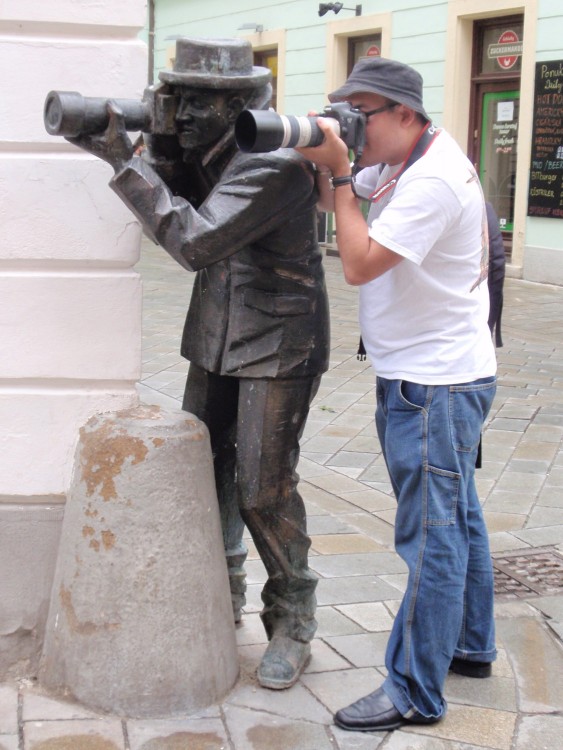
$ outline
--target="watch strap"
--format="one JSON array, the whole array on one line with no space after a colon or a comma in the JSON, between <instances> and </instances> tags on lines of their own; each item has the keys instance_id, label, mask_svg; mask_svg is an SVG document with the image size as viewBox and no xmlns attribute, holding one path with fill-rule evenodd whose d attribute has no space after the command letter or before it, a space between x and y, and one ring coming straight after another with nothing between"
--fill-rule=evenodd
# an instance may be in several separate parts
<instances>
[{"instance_id":1,"label":"watch strap","mask_svg":"<svg viewBox=\"0 0 563 750\"><path fill-rule=\"evenodd\" d=\"M340 177L334 177L330 178L331 185L333 190L334 190L338 187L345 185L351 185L353 181L352 175L347 175Z\"/></svg>"}]
</instances>

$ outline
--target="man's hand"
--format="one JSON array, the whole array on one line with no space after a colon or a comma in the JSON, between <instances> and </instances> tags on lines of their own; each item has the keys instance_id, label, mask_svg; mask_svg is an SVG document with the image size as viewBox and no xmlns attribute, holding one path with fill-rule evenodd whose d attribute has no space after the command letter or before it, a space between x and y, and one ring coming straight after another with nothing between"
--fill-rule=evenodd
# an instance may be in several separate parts
<instances>
[{"instance_id":1,"label":"man's hand","mask_svg":"<svg viewBox=\"0 0 563 750\"><path fill-rule=\"evenodd\" d=\"M322 144L316 147L297 148L296 150L319 167L329 169L334 177L349 175L351 170L350 165L349 151L348 147L340 137L336 135L326 117L319 117L317 121L319 129L323 131L325 138Z\"/></svg>"},{"instance_id":2,"label":"man's hand","mask_svg":"<svg viewBox=\"0 0 563 750\"><path fill-rule=\"evenodd\" d=\"M116 173L121 170L134 154L134 147L127 133L123 113L114 101L108 101L109 124L103 133L89 135L85 134L75 137L66 138L69 142L107 162L113 167Z\"/></svg>"}]
</instances>

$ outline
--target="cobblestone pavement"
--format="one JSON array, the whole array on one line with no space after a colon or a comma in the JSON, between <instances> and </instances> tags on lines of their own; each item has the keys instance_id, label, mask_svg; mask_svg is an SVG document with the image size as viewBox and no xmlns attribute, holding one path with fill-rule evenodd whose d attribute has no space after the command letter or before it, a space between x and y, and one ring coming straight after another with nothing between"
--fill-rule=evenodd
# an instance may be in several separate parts
<instances>
[{"instance_id":1,"label":"cobblestone pavement","mask_svg":"<svg viewBox=\"0 0 563 750\"><path fill-rule=\"evenodd\" d=\"M357 360L356 290L342 282L338 258L326 257L332 320L332 363L314 403L302 443L300 488L306 501L312 542L311 566L318 574L318 632L313 644L313 659L299 682L290 691L274 692L259 688L253 676L266 642L258 616L264 569L252 546L248 564L249 596L242 624L237 629L242 677L223 703L195 716L145 721L98 715L78 705L55 701L32 682L0 685L0 750L329 750L535 750L560 748L563 734L563 380L563 288L507 279L503 332L505 346L499 350L499 387L484 438L484 463L477 479L488 525L496 575L496 613L499 653L491 679L477 681L451 674L444 689L450 707L444 722L375 734L345 733L332 725L332 712L375 688L384 679L384 645L405 584L405 567L393 550L394 502L373 425L375 379L367 363ZM193 278L147 240L139 267L144 281L144 313L142 397L147 402L178 406L188 366L178 355L180 334Z\"/></svg>"}]
</instances>

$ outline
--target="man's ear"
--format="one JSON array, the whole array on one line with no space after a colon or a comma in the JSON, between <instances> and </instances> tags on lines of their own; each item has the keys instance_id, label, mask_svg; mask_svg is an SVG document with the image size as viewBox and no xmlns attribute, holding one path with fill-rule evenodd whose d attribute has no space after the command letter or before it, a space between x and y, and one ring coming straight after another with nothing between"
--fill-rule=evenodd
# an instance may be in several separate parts
<instances>
[{"instance_id":1,"label":"man's ear","mask_svg":"<svg viewBox=\"0 0 563 750\"><path fill-rule=\"evenodd\" d=\"M235 94L229 99L227 107L228 115L228 119L230 123L234 122L240 113L245 107L246 103L245 99L241 96Z\"/></svg>"},{"instance_id":2,"label":"man's ear","mask_svg":"<svg viewBox=\"0 0 563 750\"><path fill-rule=\"evenodd\" d=\"M401 120L401 124L409 126L417 119L417 113L412 109L406 106L401 104L399 108Z\"/></svg>"}]
</instances>

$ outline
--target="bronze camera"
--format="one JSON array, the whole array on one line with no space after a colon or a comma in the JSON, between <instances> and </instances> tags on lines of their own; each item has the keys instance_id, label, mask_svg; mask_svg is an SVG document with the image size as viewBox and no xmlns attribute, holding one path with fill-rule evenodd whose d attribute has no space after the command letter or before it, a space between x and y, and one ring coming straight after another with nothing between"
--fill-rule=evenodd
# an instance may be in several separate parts
<instances>
[{"instance_id":1,"label":"bronze camera","mask_svg":"<svg viewBox=\"0 0 563 750\"><path fill-rule=\"evenodd\" d=\"M52 91L47 95L44 107L44 123L48 134L71 137L102 132L107 127L109 120L107 108L110 98L83 97L79 92ZM145 88L143 100L123 99L113 99L123 112L127 130L148 132L157 135L174 135L176 131L175 117L178 105L179 95L171 94L169 85L159 84Z\"/></svg>"}]
</instances>

